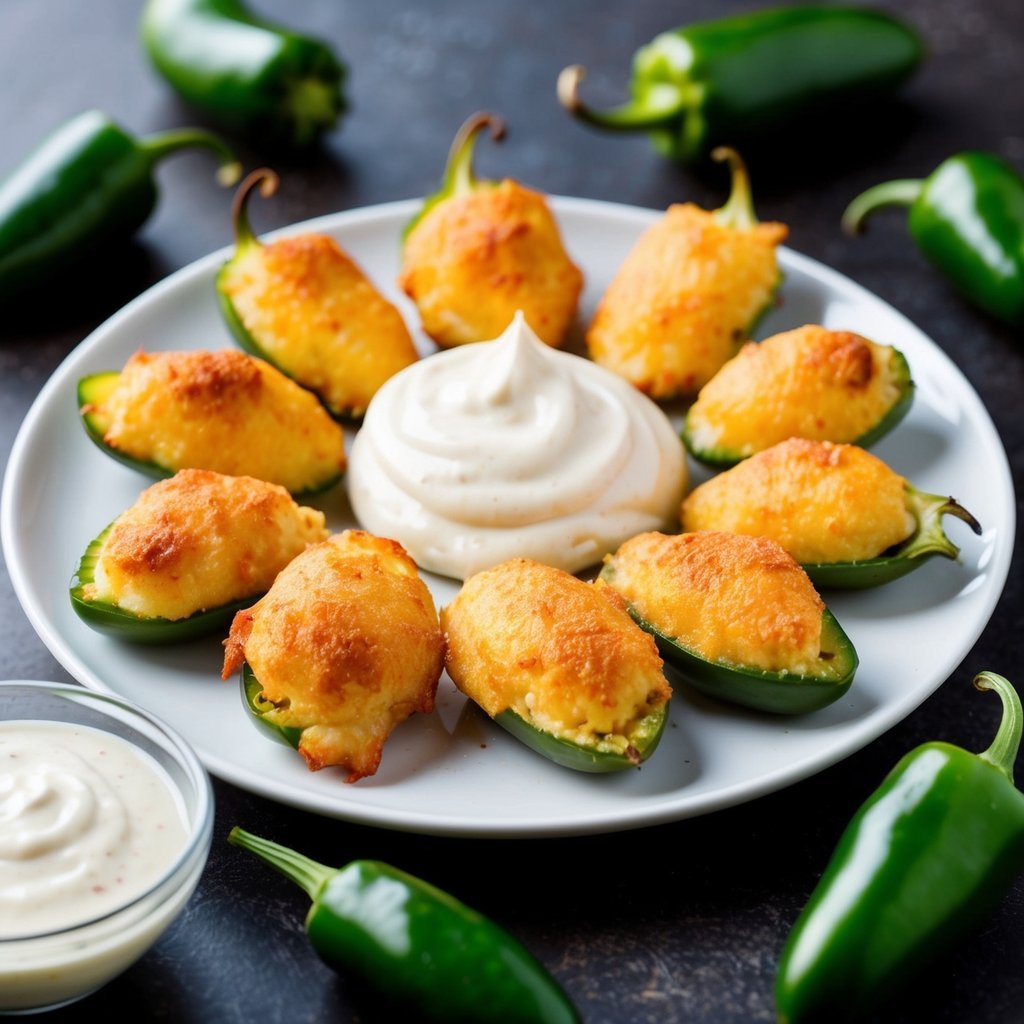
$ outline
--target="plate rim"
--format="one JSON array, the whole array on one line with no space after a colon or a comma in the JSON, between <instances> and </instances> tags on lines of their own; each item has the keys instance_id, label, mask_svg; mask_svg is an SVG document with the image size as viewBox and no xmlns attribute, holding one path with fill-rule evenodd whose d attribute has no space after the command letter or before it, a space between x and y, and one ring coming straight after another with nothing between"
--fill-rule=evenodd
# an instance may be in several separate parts
<instances>
[{"instance_id":1,"label":"plate rim","mask_svg":"<svg viewBox=\"0 0 1024 1024\"><path fill-rule=\"evenodd\" d=\"M331 796L312 791L265 790L223 756L196 747L201 761L212 774L243 789L282 804L354 823L422 834L486 838L511 837L534 838L590 834L647 827L696 816L754 800L817 774L860 750L910 714L946 681L940 678L928 687L918 687L875 713L845 726L840 742L823 752L819 749L761 776L693 796L680 810L677 790L636 808L618 808L612 822L602 813L556 822L548 818L454 820L450 815L403 811L359 803L339 808ZM45 418L55 394L80 362L126 319L194 279L213 272L234 250L229 244L183 266L140 293L96 327L69 351L37 394L13 441L0 494L0 538L13 590L32 627L53 656L81 685L108 693L119 693L87 667L35 602L26 567L16 553L15 526L17 499L26 477L22 462L38 421ZM1016 533L1016 508L1012 476L1002 439L975 388L948 354L904 314L851 278L820 261L780 245L780 262L855 298L876 305L898 321L962 384L962 391L973 406L973 419L987 436L1004 476L1002 511L1008 538L1002 542L1000 560L989 570L997 573L974 629L969 632L953 673L987 626L1004 589L1009 572ZM337 234L351 227L412 214L423 200L413 198L325 214L260 234L265 240L302 231L323 231ZM600 215L623 220L635 228L656 221L662 210L590 198L550 195L549 199L556 214Z\"/></svg>"}]
</instances>

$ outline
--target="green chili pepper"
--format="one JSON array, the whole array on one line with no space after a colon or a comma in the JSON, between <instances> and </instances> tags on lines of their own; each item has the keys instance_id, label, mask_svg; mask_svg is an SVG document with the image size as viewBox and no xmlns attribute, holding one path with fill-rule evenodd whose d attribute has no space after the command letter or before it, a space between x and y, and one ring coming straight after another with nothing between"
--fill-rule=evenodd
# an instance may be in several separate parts
<instances>
[{"instance_id":1,"label":"green chili pepper","mask_svg":"<svg viewBox=\"0 0 1024 1024\"><path fill-rule=\"evenodd\" d=\"M911 235L926 258L976 305L1014 326L1024 326L1024 180L1010 165L992 154L974 151L951 156L924 180L896 180L876 185L855 198L843 215L843 227L851 233L859 231L867 217L877 208L890 205L909 206L908 225Z\"/></svg>"},{"instance_id":2,"label":"green chili pepper","mask_svg":"<svg viewBox=\"0 0 1024 1024\"><path fill-rule=\"evenodd\" d=\"M85 112L55 131L0 187L0 300L46 282L96 250L98 246L130 237L150 215L158 198L153 175L154 165L167 154L188 147L199 146L213 150L221 159L221 183L233 183L240 171L231 152L215 135L196 129L173 130L136 140L100 111Z\"/></svg>"},{"instance_id":3,"label":"green chili pepper","mask_svg":"<svg viewBox=\"0 0 1024 1024\"><path fill-rule=\"evenodd\" d=\"M915 70L923 55L922 43L912 29L889 15L871 9L792 5L694 24L661 34L635 54L630 102L604 113L584 106L577 93L585 70L577 65L564 69L557 84L560 101L575 116L598 127L623 131L648 130L657 151L682 162L702 158L720 143L741 146L750 138L770 136L780 128L828 109L846 108L889 94Z\"/></svg>"},{"instance_id":4,"label":"green chili pepper","mask_svg":"<svg viewBox=\"0 0 1024 1024\"><path fill-rule=\"evenodd\" d=\"M428 883L379 861L358 860L336 870L234 827L228 837L229 842L253 853L305 890L313 902L306 919L306 931L315 950L328 965L356 977L388 999L411 1005L428 1019L447 1022L493 1020L517 1024L571 1024L580 1020L577 1012L556 982L519 942L493 922Z\"/></svg>"},{"instance_id":5,"label":"green chili pepper","mask_svg":"<svg viewBox=\"0 0 1024 1024\"><path fill-rule=\"evenodd\" d=\"M780 1022L784 1024L843 1019L870 1020L867 1010L939 952L948 947L1001 897L1024 865L1024 795L1014 787L1012 769L1021 738L1022 712L1019 697L1005 678L985 671L974 679L976 688L996 690L1003 703L1003 717L993 744L980 756L942 742L927 743L908 753L853 818L815 891L788 938L780 962L775 990Z\"/></svg>"},{"instance_id":6,"label":"green chili pepper","mask_svg":"<svg viewBox=\"0 0 1024 1024\"><path fill-rule=\"evenodd\" d=\"M239 0L149 0L142 17L142 40L155 67L184 100L256 141L300 147L309 144L323 131L334 126L346 106L342 90L346 69L325 42L261 21Z\"/></svg>"}]
</instances>

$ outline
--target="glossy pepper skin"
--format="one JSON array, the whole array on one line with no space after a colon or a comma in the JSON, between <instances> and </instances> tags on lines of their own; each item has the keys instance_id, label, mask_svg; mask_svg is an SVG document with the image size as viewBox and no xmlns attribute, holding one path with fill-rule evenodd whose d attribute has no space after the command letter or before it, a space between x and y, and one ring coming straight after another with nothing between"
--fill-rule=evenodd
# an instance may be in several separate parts
<instances>
[{"instance_id":1,"label":"glossy pepper skin","mask_svg":"<svg viewBox=\"0 0 1024 1024\"><path fill-rule=\"evenodd\" d=\"M1024 180L1009 164L988 152L970 151L950 156L924 180L895 180L872 187L853 200L843 216L843 227L852 234L858 232L871 212L885 205L909 206L908 225L910 234L925 257L974 304L1013 326L1024 327Z\"/></svg>"},{"instance_id":2,"label":"glossy pepper skin","mask_svg":"<svg viewBox=\"0 0 1024 1024\"><path fill-rule=\"evenodd\" d=\"M196 129L173 130L137 139L100 111L87 111L58 128L0 186L0 301L47 282L105 244L129 238L149 216L158 200L153 167L165 156L180 149L199 146L213 151L221 160L221 183L233 183L240 170L230 150L215 135Z\"/></svg>"},{"instance_id":3,"label":"glossy pepper skin","mask_svg":"<svg viewBox=\"0 0 1024 1024\"><path fill-rule=\"evenodd\" d=\"M426 1019L447 1022L501 1021L510 1024L575 1024L580 1018L566 995L542 966L506 931L446 893L424 881L379 861L358 860L334 870L291 850L234 827L227 840L250 851L305 890L313 902L305 922L311 945L328 965L356 977L387 999L412 1006Z\"/></svg>"},{"instance_id":4,"label":"glossy pepper skin","mask_svg":"<svg viewBox=\"0 0 1024 1024\"><path fill-rule=\"evenodd\" d=\"M991 747L979 756L942 742L926 743L907 754L852 819L808 904L790 934L778 968L775 993L780 1024L844 1020L870 1020L869 1009L942 950L947 949L1001 897L1024 866L1024 795L1014 787L1012 769L1021 738L1022 714L1018 696L1006 678L984 671L974 680L977 688L995 690L1003 702L1003 718Z\"/></svg>"},{"instance_id":5,"label":"glossy pepper skin","mask_svg":"<svg viewBox=\"0 0 1024 1024\"><path fill-rule=\"evenodd\" d=\"M630 102L609 111L593 111L578 98L578 87L585 70L577 65L564 69L558 83L559 101L576 117L595 126L612 130L649 132L656 149L664 155L685 162L701 159L719 144L739 146L825 110L844 109L886 96L912 74L924 55L921 40L908 25L882 12L863 8L789 5L685 26L661 34L634 55Z\"/></svg>"},{"instance_id":6,"label":"glossy pepper skin","mask_svg":"<svg viewBox=\"0 0 1024 1024\"><path fill-rule=\"evenodd\" d=\"M155 67L184 100L230 128L238 130L258 142L303 148L335 124L347 105L342 91L347 70L325 42L261 21L239 0L149 0L142 16L142 41Z\"/></svg>"}]
</instances>

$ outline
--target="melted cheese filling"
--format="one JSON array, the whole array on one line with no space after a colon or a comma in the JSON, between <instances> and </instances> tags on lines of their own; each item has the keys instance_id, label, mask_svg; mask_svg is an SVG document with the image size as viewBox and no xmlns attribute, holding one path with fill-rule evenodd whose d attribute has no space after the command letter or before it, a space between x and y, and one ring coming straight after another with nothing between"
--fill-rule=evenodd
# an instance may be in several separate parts
<instances>
[{"instance_id":1,"label":"melted cheese filling","mask_svg":"<svg viewBox=\"0 0 1024 1024\"><path fill-rule=\"evenodd\" d=\"M675 639L709 661L735 666L806 675L814 669L820 650L823 603L800 565L776 544L765 538L709 532L668 536L649 532L627 542L606 562L611 571L606 578L640 616L665 635Z\"/></svg>"},{"instance_id":2,"label":"melted cheese filling","mask_svg":"<svg viewBox=\"0 0 1024 1024\"><path fill-rule=\"evenodd\" d=\"M756 455L701 485L684 501L682 509L683 526L686 531L717 530L770 537L788 551L797 561L806 564L856 561L875 557L912 535L917 523L908 509L905 497L906 481L873 455L857 447L793 438Z\"/></svg>"},{"instance_id":3,"label":"melted cheese filling","mask_svg":"<svg viewBox=\"0 0 1024 1024\"><path fill-rule=\"evenodd\" d=\"M395 373L417 360L418 354L400 313L377 290L351 258L328 236L309 234L286 239L264 246L252 246L230 263L222 277L220 288L229 296L240 319L260 348L292 377L317 393L336 414L361 415L378 388Z\"/></svg>"},{"instance_id":4,"label":"melted cheese filling","mask_svg":"<svg viewBox=\"0 0 1024 1024\"><path fill-rule=\"evenodd\" d=\"M174 478L152 485L113 524L102 545L91 586L85 588L86 599L112 603L136 615L176 620L266 591L280 570L309 544L327 537L324 513L297 505L283 488L246 477L229 477L202 470L181 470Z\"/></svg>"},{"instance_id":5,"label":"melted cheese filling","mask_svg":"<svg viewBox=\"0 0 1024 1024\"><path fill-rule=\"evenodd\" d=\"M697 392L735 352L760 313L769 305L780 277L775 249L787 235L784 225L766 222L744 230L721 225L714 215L692 204L675 204L640 237L602 299L586 337L590 354L597 362L622 375L651 397L662 398Z\"/></svg>"},{"instance_id":6,"label":"melted cheese filling","mask_svg":"<svg viewBox=\"0 0 1024 1024\"><path fill-rule=\"evenodd\" d=\"M348 768L350 782L376 771L384 741L395 726L415 711L430 712L443 664L443 640L433 599L406 553L399 544L358 531L347 531L308 549L279 574L269 592L252 608L237 615L228 641L224 667L225 677L247 660L262 687L263 697L279 706L265 716L276 725L302 728L299 749L312 770L337 763Z\"/></svg>"},{"instance_id":7,"label":"melted cheese filling","mask_svg":"<svg viewBox=\"0 0 1024 1024\"><path fill-rule=\"evenodd\" d=\"M600 585L588 584L565 572L525 559L515 559L473 576L441 614L448 645L448 670L456 685L492 717L509 708L544 731L578 742L591 742L596 737L618 737L624 741L633 725L641 718L665 705L671 694L653 640L634 624L619 597Z\"/></svg>"},{"instance_id":8,"label":"melted cheese filling","mask_svg":"<svg viewBox=\"0 0 1024 1024\"><path fill-rule=\"evenodd\" d=\"M344 433L312 395L265 362L233 350L137 353L127 361L117 385L95 413L107 424L103 440L112 447L138 460L153 462L172 471L181 468L203 468L230 475L246 475L280 484L293 493L315 487L344 471Z\"/></svg>"},{"instance_id":9,"label":"melted cheese filling","mask_svg":"<svg viewBox=\"0 0 1024 1024\"><path fill-rule=\"evenodd\" d=\"M875 426L901 397L893 350L851 333L810 325L744 346L701 391L687 418L688 433L696 450L723 449L744 456L793 437L853 443Z\"/></svg>"},{"instance_id":10,"label":"melted cheese filling","mask_svg":"<svg viewBox=\"0 0 1024 1024\"><path fill-rule=\"evenodd\" d=\"M560 346L575 314L584 278L566 252L554 218L543 195L508 179L493 187L481 187L469 193L448 198L430 209L407 237L399 284L418 306L426 332L443 347L491 339L501 334L520 310L544 343Z\"/></svg>"}]
</instances>

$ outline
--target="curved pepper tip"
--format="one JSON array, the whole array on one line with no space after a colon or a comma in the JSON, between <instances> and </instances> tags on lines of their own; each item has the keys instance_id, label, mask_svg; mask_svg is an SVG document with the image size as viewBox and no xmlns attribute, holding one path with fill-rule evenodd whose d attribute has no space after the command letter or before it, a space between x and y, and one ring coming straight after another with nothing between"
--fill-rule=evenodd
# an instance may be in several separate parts
<instances>
[{"instance_id":1,"label":"curved pepper tip","mask_svg":"<svg viewBox=\"0 0 1024 1024\"><path fill-rule=\"evenodd\" d=\"M740 153L732 146L720 145L713 149L710 155L717 162L728 163L731 175L731 190L728 200L716 213L719 220L728 227L739 229L748 229L758 225L758 219L754 208L748 171Z\"/></svg>"},{"instance_id":2,"label":"curved pepper tip","mask_svg":"<svg viewBox=\"0 0 1024 1024\"><path fill-rule=\"evenodd\" d=\"M557 96L560 103L568 112L576 114L582 111L583 105L578 93L580 84L586 76L586 68L578 63L565 67L559 74L556 87Z\"/></svg>"},{"instance_id":3,"label":"curved pepper tip","mask_svg":"<svg viewBox=\"0 0 1024 1024\"><path fill-rule=\"evenodd\" d=\"M505 137L507 132L506 122L501 116L489 111L478 111L465 120L457 133L451 147L451 155L450 159L455 160L462 154L468 142L484 129L489 127L492 140L496 142L502 141Z\"/></svg>"},{"instance_id":4,"label":"curved pepper tip","mask_svg":"<svg viewBox=\"0 0 1024 1024\"><path fill-rule=\"evenodd\" d=\"M254 243L256 239L248 220L247 205L251 193L258 188L260 195L265 199L273 196L279 187L280 179L277 173L270 168L264 167L250 172L238 187L232 203L232 222L235 230L236 244L240 246Z\"/></svg>"}]
</instances>

